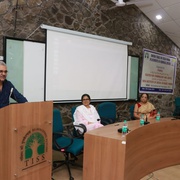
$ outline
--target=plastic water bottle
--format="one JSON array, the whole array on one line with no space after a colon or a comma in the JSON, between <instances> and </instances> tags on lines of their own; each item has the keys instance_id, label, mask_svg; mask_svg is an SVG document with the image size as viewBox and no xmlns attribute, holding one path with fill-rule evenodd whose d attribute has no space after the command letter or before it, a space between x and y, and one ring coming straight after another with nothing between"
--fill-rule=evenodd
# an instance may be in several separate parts
<instances>
[{"instance_id":1,"label":"plastic water bottle","mask_svg":"<svg viewBox=\"0 0 180 180\"><path fill-rule=\"evenodd\" d=\"M126 135L128 131L128 127L127 122L125 119L122 127L122 135L125 136Z\"/></svg>"},{"instance_id":2,"label":"plastic water bottle","mask_svg":"<svg viewBox=\"0 0 180 180\"><path fill-rule=\"evenodd\" d=\"M160 121L160 112L158 110L156 117L156 121Z\"/></svg>"},{"instance_id":3,"label":"plastic water bottle","mask_svg":"<svg viewBox=\"0 0 180 180\"><path fill-rule=\"evenodd\" d=\"M140 118L140 126L144 126L144 115L142 114Z\"/></svg>"}]
</instances>

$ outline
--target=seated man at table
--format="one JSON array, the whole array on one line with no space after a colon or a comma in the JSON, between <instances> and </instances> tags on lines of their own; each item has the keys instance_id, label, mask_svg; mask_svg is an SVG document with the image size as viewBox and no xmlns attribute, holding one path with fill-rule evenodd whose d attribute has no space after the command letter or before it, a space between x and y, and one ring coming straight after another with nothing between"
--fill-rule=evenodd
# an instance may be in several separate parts
<instances>
[{"instance_id":1,"label":"seated man at table","mask_svg":"<svg viewBox=\"0 0 180 180\"><path fill-rule=\"evenodd\" d=\"M156 116L156 111L154 105L148 101L149 97L149 95L145 93L144 93L140 95L140 102L136 103L134 109L134 115L135 119L140 119L141 115L145 115L148 118L155 118Z\"/></svg>"}]
</instances>

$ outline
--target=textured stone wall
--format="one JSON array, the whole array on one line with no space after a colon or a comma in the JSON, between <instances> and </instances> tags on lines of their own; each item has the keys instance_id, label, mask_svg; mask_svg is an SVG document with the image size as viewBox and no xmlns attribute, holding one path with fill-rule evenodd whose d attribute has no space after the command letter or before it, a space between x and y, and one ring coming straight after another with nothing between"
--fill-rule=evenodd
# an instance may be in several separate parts
<instances>
[{"instance_id":1,"label":"textured stone wall","mask_svg":"<svg viewBox=\"0 0 180 180\"><path fill-rule=\"evenodd\" d=\"M89 33L112 38L126 41L130 41L134 44L128 48L129 55L140 56L140 65L142 68L142 49L145 48L178 57L178 63L176 83L176 87L174 95L150 95L150 101L159 109L160 109L163 115L167 116L171 114L174 107L173 102L175 96L180 96L179 88L180 86L180 77L179 79L180 72L179 67L180 49L163 33L135 6L127 6L122 8L120 7L113 8L114 4L109 0L31 0L9 0L0 1L0 55L3 55L3 36L7 36L32 40L45 41L45 31L40 28L40 24L45 24L58 27ZM117 102L117 110L121 117L129 115L129 105L135 103L132 101L130 102ZM55 104L60 108L64 118L70 120L71 118L70 108L76 104ZM93 104L97 106L97 103Z\"/></svg>"}]
</instances>

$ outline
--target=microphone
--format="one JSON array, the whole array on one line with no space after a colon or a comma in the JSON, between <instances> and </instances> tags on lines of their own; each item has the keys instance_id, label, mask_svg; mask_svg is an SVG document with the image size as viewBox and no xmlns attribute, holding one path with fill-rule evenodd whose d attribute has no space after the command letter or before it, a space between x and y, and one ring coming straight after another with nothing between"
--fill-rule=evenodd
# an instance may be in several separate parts
<instances>
[{"instance_id":1,"label":"microphone","mask_svg":"<svg viewBox=\"0 0 180 180\"><path fill-rule=\"evenodd\" d=\"M155 112L156 114L156 109L154 109L148 113L150 113L150 116L154 116ZM144 123L145 125L151 123L149 122L148 121L147 114L145 114L146 118L146 121Z\"/></svg>"},{"instance_id":2,"label":"microphone","mask_svg":"<svg viewBox=\"0 0 180 180\"><path fill-rule=\"evenodd\" d=\"M148 122L147 114L145 114L146 118L144 122L144 125L146 125L150 123L151 122Z\"/></svg>"},{"instance_id":3,"label":"microphone","mask_svg":"<svg viewBox=\"0 0 180 180\"><path fill-rule=\"evenodd\" d=\"M9 97L11 97L13 90L13 88L11 88Z\"/></svg>"},{"instance_id":4,"label":"microphone","mask_svg":"<svg viewBox=\"0 0 180 180\"><path fill-rule=\"evenodd\" d=\"M10 103L10 98L13 92L13 88L11 88L9 96L9 105Z\"/></svg>"},{"instance_id":5,"label":"microphone","mask_svg":"<svg viewBox=\"0 0 180 180\"><path fill-rule=\"evenodd\" d=\"M11 88L9 98L10 98L13 92L13 88Z\"/></svg>"}]
</instances>

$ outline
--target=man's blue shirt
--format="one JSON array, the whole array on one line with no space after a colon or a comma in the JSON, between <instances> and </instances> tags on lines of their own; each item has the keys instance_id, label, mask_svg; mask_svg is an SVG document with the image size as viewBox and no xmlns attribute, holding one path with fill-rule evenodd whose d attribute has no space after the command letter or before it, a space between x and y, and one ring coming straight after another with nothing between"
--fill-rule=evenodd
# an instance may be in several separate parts
<instances>
[{"instance_id":1,"label":"man's blue shirt","mask_svg":"<svg viewBox=\"0 0 180 180\"><path fill-rule=\"evenodd\" d=\"M2 91L0 91L0 108L4 107L10 104L10 97L15 100L15 101L19 103L23 103L27 102L27 99L20 93L18 91L13 85L10 81L6 80L3 83Z\"/></svg>"}]
</instances>

